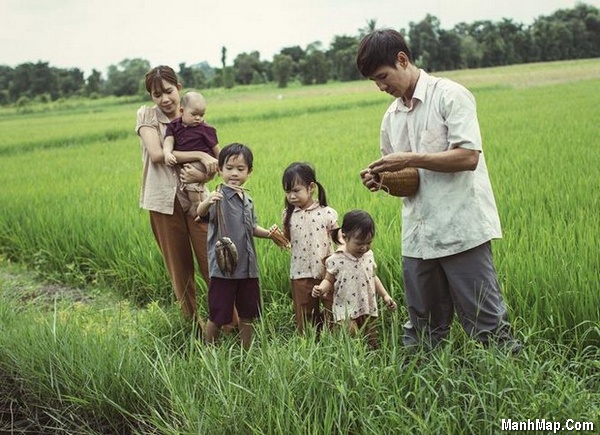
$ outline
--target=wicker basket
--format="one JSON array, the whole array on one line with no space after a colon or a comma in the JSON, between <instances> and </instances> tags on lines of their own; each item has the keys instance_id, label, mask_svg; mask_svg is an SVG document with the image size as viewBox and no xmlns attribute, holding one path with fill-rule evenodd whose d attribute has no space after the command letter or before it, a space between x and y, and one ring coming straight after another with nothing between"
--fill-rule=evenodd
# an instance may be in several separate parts
<instances>
[{"instance_id":1,"label":"wicker basket","mask_svg":"<svg viewBox=\"0 0 600 435\"><path fill-rule=\"evenodd\" d=\"M380 185L380 189L393 196L400 197L405 197L414 195L417 191L419 186L419 174L417 168L406 168L396 172L383 172L378 175L378 182Z\"/></svg>"}]
</instances>

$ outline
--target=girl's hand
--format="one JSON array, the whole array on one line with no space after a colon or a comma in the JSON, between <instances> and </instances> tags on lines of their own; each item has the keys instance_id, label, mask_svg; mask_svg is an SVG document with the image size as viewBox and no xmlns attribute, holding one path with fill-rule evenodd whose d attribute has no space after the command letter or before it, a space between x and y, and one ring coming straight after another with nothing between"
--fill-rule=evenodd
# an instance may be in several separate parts
<instances>
[{"instance_id":1,"label":"girl's hand","mask_svg":"<svg viewBox=\"0 0 600 435\"><path fill-rule=\"evenodd\" d=\"M389 296L384 297L384 301L388 309L393 310L397 309L397 305L395 301L388 295Z\"/></svg>"},{"instance_id":2,"label":"girl's hand","mask_svg":"<svg viewBox=\"0 0 600 435\"><path fill-rule=\"evenodd\" d=\"M324 296L326 294L322 294L322 291L323 291L319 285L315 285L312 290L311 295L313 298L317 298L321 296L322 295Z\"/></svg>"},{"instance_id":3,"label":"girl's hand","mask_svg":"<svg viewBox=\"0 0 600 435\"><path fill-rule=\"evenodd\" d=\"M315 285L311 293L312 297L316 298L321 297L325 297L328 293L328 291L324 289L321 285Z\"/></svg>"}]
</instances>

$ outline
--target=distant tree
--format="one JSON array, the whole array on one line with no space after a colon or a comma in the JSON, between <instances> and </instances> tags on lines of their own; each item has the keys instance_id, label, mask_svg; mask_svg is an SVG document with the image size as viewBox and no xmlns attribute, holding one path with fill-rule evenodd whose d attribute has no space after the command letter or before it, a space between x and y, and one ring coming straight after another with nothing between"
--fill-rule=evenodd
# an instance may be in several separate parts
<instances>
[{"instance_id":1,"label":"distant tree","mask_svg":"<svg viewBox=\"0 0 600 435\"><path fill-rule=\"evenodd\" d=\"M295 63L299 62L301 60L305 57L306 53L300 46L297 45L295 46L286 47L280 50L280 54L286 55L290 56Z\"/></svg>"},{"instance_id":2,"label":"distant tree","mask_svg":"<svg viewBox=\"0 0 600 435\"><path fill-rule=\"evenodd\" d=\"M223 85L226 89L230 89L234 87L235 85L235 76L234 69L231 67L226 67L223 72L223 81L224 79Z\"/></svg>"},{"instance_id":3,"label":"distant tree","mask_svg":"<svg viewBox=\"0 0 600 435\"><path fill-rule=\"evenodd\" d=\"M575 8L579 10L581 9L582 15L585 14L583 20L589 40L590 52L586 57L600 57L600 9L588 7L584 12L583 5L579 5Z\"/></svg>"},{"instance_id":4,"label":"distant tree","mask_svg":"<svg viewBox=\"0 0 600 435\"><path fill-rule=\"evenodd\" d=\"M278 87L283 88L287 87L290 80L293 68L294 62L291 56L283 54L279 54L274 56L273 63L273 71L274 77L278 84Z\"/></svg>"},{"instance_id":5,"label":"distant tree","mask_svg":"<svg viewBox=\"0 0 600 435\"><path fill-rule=\"evenodd\" d=\"M13 78L9 86L9 93L12 101L16 101L19 97L24 96L29 97L30 99L42 94L46 93L50 94L53 100L57 99L59 95L58 81L56 75L47 62L37 62L36 64L30 63L25 63L17 66L14 71Z\"/></svg>"},{"instance_id":6,"label":"distant tree","mask_svg":"<svg viewBox=\"0 0 600 435\"><path fill-rule=\"evenodd\" d=\"M331 59L332 76L335 80L344 81L359 80L361 77L356 67L355 59L359 41L357 37L342 35L344 36L335 36L327 53L329 58Z\"/></svg>"},{"instance_id":7,"label":"distant tree","mask_svg":"<svg viewBox=\"0 0 600 435\"><path fill-rule=\"evenodd\" d=\"M8 105L11 101L10 99L10 95L8 91L8 89L1 89L0 92L0 106Z\"/></svg>"},{"instance_id":8,"label":"distant tree","mask_svg":"<svg viewBox=\"0 0 600 435\"><path fill-rule=\"evenodd\" d=\"M290 56L293 61L293 65L291 75L290 73L291 78L295 78L300 72L300 63L305 60L306 55L306 51L301 48L301 47L297 45L295 46L285 47L281 49L279 54L286 55Z\"/></svg>"},{"instance_id":9,"label":"distant tree","mask_svg":"<svg viewBox=\"0 0 600 435\"><path fill-rule=\"evenodd\" d=\"M433 71L439 70L441 65L439 50L440 49L439 42L440 23L438 18L428 13L423 20L417 23L409 22L409 28L408 37L410 41L410 46L415 62L422 68L426 70Z\"/></svg>"},{"instance_id":10,"label":"distant tree","mask_svg":"<svg viewBox=\"0 0 600 435\"><path fill-rule=\"evenodd\" d=\"M9 92L9 88L14 72L13 68L8 66L0 65L0 105L8 105L11 101L11 97Z\"/></svg>"},{"instance_id":11,"label":"distant tree","mask_svg":"<svg viewBox=\"0 0 600 435\"><path fill-rule=\"evenodd\" d=\"M299 75L301 83L305 85L316 84L323 84L327 82L330 74L330 63L325 54L321 49L322 44L318 41L312 43L307 46L305 58L299 62Z\"/></svg>"},{"instance_id":12,"label":"distant tree","mask_svg":"<svg viewBox=\"0 0 600 435\"><path fill-rule=\"evenodd\" d=\"M216 72L214 68L206 61L202 61L198 63L192 66L192 67L201 71L207 82L211 80L214 76Z\"/></svg>"},{"instance_id":13,"label":"distant tree","mask_svg":"<svg viewBox=\"0 0 600 435\"><path fill-rule=\"evenodd\" d=\"M94 68L91 73L87 78L85 88L85 94L89 96L93 94L98 95L102 94L104 81L103 81L101 73Z\"/></svg>"},{"instance_id":14,"label":"distant tree","mask_svg":"<svg viewBox=\"0 0 600 435\"><path fill-rule=\"evenodd\" d=\"M375 19L368 19L364 28L359 29L359 39L362 39L363 37L377 29L377 20Z\"/></svg>"},{"instance_id":15,"label":"distant tree","mask_svg":"<svg viewBox=\"0 0 600 435\"><path fill-rule=\"evenodd\" d=\"M272 62L270 61L265 60L261 61L261 73L263 82L266 83L272 82L274 79L272 66Z\"/></svg>"},{"instance_id":16,"label":"distant tree","mask_svg":"<svg viewBox=\"0 0 600 435\"><path fill-rule=\"evenodd\" d=\"M221 60L222 64L220 85L227 89L232 89L235 85L235 79L234 72L232 68L226 66L227 47L223 46L221 50ZM214 84L218 81L213 81Z\"/></svg>"},{"instance_id":17,"label":"distant tree","mask_svg":"<svg viewBox=\"0 0 600 435\"><path fill-rule=\"evenodd\" d=\"M526 40L524 37L525 32L522 25L505 18L497 24L497 30L500 36L505 43L504 57L503 62L508 65L513 64L524 62L523 56L528 50L524 45Z\"/></svg>"},{"instance_id":18,"label":"distant tree","mask_svg":"<svg viewBox=\"0 0 600 435\"><path fill-rule=\"evenodd\" d=\"M223 87L223 75L222 69L218 68L215 68L214 72L215 72L214 76L208 81L207 86L211 88L216 88Z\"/></svg>"},{"instance_id":19,"label":"distant tree","mask_svg":"<svg viewBox=\"0 0 600 435\"><path fill-rule=\"evenodd\" d=\"M203 72L200 68L191 66L191 67L186 66L186 63L180 63L179 66L178 76L182 83L185 87L190 88L200 89L206 85L206 78Z\"/></svg>"},{"instance_id":20,"label":"distant tree","mask_svg":"<svg viewBox=\"0 0 600 435\"><path fill-rule=\"evenodd\" d=\"M482 66L485 67L497 66L506 64L506 58L507 44L498 30L497 25L489 21L485 23L486 28L483 33L483 37L481 41L483 51Z\"/></svg>"},{"instance_id":21,"label":"distant tree","mask_svg":"<svg viewBox=\"0 0 600 435\"><path fill-rule=\"evenodd\" d=\"M461 49L462 59L465 68L478 68L481 66L482 60L483 55L481 46L477 40L471 35L466 34L468 35L461 37Z\"/></svg>"},{"instance_id":22,"label":"distant tree","mask_svg":"<svg viewBox=\"0 0 600 435\"><path fill-rule=\"evenodd\" d=\"M234 61L235 81L240 84L245 85L252 83L256 78L257 74L260 78L262 75L262 65L260 59L260 55L258 51L254 51L251 53L242 53L238 55Z\"/></svg>"},{"instance_id":23,"label":"distant tree","mask_svg":"<svg viewBox=\"0 0 600 435\"><path fill-rule=\"evenodd\" d=\"M549 16L536 19L531 27L531 33L542 61L576 58L595 57L600 56L600 11L596 8L579 2L574 9L561 9Z\"/></svg>"},{"instance_id":24,"label":"distant tree","mask_svg":"<svg viewBox=\"0 0 600 435\"><path fill-rule=\"evenodd\" d=\"M556 22L547 18L540 18L533 23L532 28L532 34L537 46L538 45L540 54L539 59L541 61L554 61L563 58L563 49L562 45L571 42L564 40L564 34L561 40L561 28L565 29L564 26L561 22Z\"/></svg>"},{"instance_id":25,"label":"distant tree","mask_svg":"<svg viewBox=\"0 0 600 435\"><path fill-rule=\"evenodd\" d=\"M60 96L66 98L82 93L85 89L85 83L84 74L79 68L61 69L53 68L58 81L58 85Z\"/></svg>"},{"instance_id":26,"label":"distant tree","mask_svg":"<svg viewBox=\"0 0 600 435\"><path fill-rule=\"evenodd\" d=\"M462 56L461 43L461 39L457 32L453 30L440 30L438 36L439 45L438 52L438 58L436 62L437 66L440 70L454 70L464 68L464 62Z\"/></svg>"},{"instance_id":27,"label":"distant tree","mask_svg":"<svg viewBox=\"0 0 600 435\"><path fill-rule=\"evenodd\" d=\"M142 94L146 92L143 83L143 78L145 74L150 68L150 63L146 60L137 58L135 59L126 59L120 62L118 66L110 65L108 69L106 84L107 93L112 95L123 96Z\"/></svg>"}]
</instances>

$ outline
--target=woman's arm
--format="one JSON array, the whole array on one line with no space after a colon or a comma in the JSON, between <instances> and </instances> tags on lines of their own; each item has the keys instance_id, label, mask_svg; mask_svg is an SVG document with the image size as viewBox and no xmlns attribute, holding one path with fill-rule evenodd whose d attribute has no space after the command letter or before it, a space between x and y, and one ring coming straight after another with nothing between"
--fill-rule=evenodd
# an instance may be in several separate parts
<instances>
[{"instance_id":1,"label":"woman's arm","mask_svg":"<svg viewBox=\"0 0 600 435\"><path fill-rule=\"evenodd\" d=\"M199 151L175 151L173 152L179 164L194 162L198 161L202 162L205 166L208 174L212 174L217 172L218 168L218 160L209 154L205 152Z\"/></svg>"},{"instance_id":2,"label":"woman's arm","mask_svg":"<svg viewBox=\"0 0 600 435\"><path fill-rule=\"evenodd\" d=\"M156 129L152 127L148 126L142 126L139 130L139 135L152 163L164 163L164 155L162 147L160 138Z\"/></svg>"}]
</instances>

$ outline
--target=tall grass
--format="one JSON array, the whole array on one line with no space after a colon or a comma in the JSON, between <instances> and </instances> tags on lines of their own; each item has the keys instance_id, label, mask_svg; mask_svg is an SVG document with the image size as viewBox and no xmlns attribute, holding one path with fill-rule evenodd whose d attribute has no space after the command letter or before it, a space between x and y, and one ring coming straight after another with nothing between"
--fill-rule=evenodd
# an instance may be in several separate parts
<instances>
[{"instance_id":1,"label":"tall grass","mask_svg":"<svg viewBox=\"0 0 600 435\"><path fill-rule=\"evenodd\" d=\"M257 327L257 339L249 352L243 351L232 336L218 346L205 347L191 338L176 308L161 308L155 304L140 312L124 305L67 304L57 302L48 312L31 307L26 308L5 292L0 307L0 370L19 380L20 391L28 395L21 399L43 416L44 433L158 433L162 434L301 433L499 433L502 417L524 422L531 418L596 422L600 405L598 394L598 349L561 345L530 336L532 342L518 358L478 347L458 332L447 346L435 352L410 354L396 345L401 325L385 312L382 319L382 349L375 352L343 333L323 336L317 341L312 330L307 337L277 333L271 312ZM29 321L21 321L26 312Z\"/></svg>"},{"instance_id":2,"label":"tall grass","mask_svg":"<svg viewBox=\"0 0 600 435\"><path fill-rule=\"evenodd\" d=\"M46 280L78 287L95 302L59 301L51 306L25 303L23 289L34 284L15 282L11 275L0 275L0 376L5 378L24 415L38 414L36 424L77 433L163 433L491 433L499 431L501 418L599 421L600 271L598 201L600 150L595 145L600 132L597 116L600 60L447 73L472 88L477 98L485 152L503 225L504 239L493 243L495 262L514 325L527 347L518 359L480 348L455 327L449 345L436 353L411 355L399 346L401 327L407 316L403 307L395 314L381 313L382 350L369 353L362 343L344 336L299 337L294 333L288 275L289 255L263 239L257 241L265 310L254 347L247 353L240 350L235 337L226 337L222 346L206 348L193 339L194 331L181 321L145 212L137 208L141 167L139 143L133 131L137 103L109 106L94 102L77 109L20 115L0 112L0 123L6 139L0 145L0 252L4 254L3 269L15 260L38 272ZM262 226L281 222L283 199L280 179L284 166L297 159L314 163L331 205L341 213L353 208L367 209L378 224L374 248L381 280L402 306L399 201L382 193L372 194L361 186L357 172L378 156L379 121L390 100L365 81L304 88L251 88L207 91L209 121L217 127L221 144L238 141L251 146L255 155L255 168L248 184ZM115 292L117 300L97 297Z\"/></svg>"}]
</instances>

